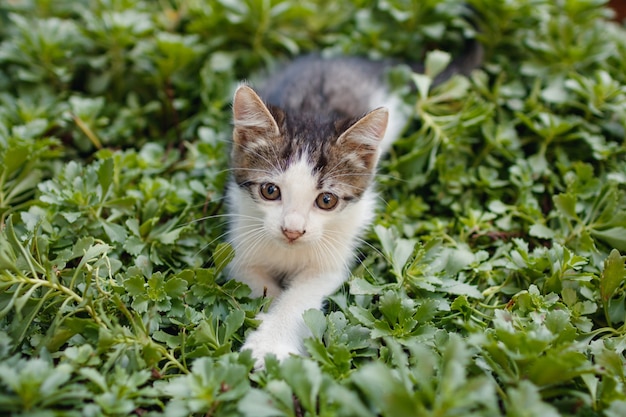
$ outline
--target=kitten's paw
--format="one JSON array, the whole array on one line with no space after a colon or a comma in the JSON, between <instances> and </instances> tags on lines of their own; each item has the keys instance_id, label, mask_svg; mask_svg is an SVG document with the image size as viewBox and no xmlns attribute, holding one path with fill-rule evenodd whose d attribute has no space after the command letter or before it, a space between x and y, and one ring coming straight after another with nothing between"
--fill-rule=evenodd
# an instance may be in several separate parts
<instances>
[{"instance_id":1,"label":"kitten's paw","mask_svg":"<svg viewBox=\"0 0 626 417\"><path fill-rule=\"evenodd\" d=\"M299 347L283 343L280 342L271 337L273 335L265 335L257 331L250 334L241 349L242 351L249 350L252 352L252 356L255 362L255 369L261 369L265 367L265 355L272 354L280 361L284 360L292 354L300 354Z\"/></svg>"}]
</instances>

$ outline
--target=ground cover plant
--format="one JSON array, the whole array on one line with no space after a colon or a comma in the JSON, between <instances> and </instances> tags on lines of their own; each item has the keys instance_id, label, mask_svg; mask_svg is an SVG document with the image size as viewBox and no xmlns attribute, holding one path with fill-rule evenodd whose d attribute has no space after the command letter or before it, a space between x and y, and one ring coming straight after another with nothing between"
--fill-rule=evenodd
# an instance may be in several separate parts
<instances>
[{"instance_id":1,"label":"ground cover plant","mask_svg":"<svg viewBox=\"0 0 626 417\"><path fill-rule=\"evenodd\" d=\"M469 24L464 1L406 0L171 0L167 1L95 0L17 0L0 2L0 410L2 415L31 416L317 416L626 416L626 285L626 28L609 21L610 13L601 0L471 0L475 24ZM326 310L305 314L312 336L305 341L309 356L268 363L266 370L253 372L250 354L237 352L267 300L249 298L249 289L221 275L231 253L224 241L223 198L230 133L230 98L236 84L290 56L316 51L427 61L427 75L414 76L402 65L389 74L414 111L412 122L380 168L381 203L375 224L365 239L350 281L330 299ZM436 49L458 53L464 38L475 36L485 45L485 61L480 71L431 89L430 81L449 57Z\"/></svg>"}]
</instances>

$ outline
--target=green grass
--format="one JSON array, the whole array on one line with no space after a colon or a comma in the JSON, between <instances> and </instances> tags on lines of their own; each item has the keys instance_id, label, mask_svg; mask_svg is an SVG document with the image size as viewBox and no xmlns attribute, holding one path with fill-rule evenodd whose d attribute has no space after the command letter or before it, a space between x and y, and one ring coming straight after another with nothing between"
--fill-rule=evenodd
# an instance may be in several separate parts
<instances>
[{"instance_id":1,"label":"green grass","mask_svg":"<svg viewBox=\"0 0 626 417\"><path fill-rule=\"evenodd\" d=\"M380 209L349 283L330 299L327 310L305 313L312 335L305 343L310 357L294 357L253 373L251 355L237 352L267 301L250 298L248 289L220 273L230 253L224 243L223 192L227 177L231 95L239 80L253 78L282 59L315 50L416 61L435 48L456 54L475 32L461 1L359 0L182 0L142 1L120 0L17 0L0 2L0 413L21 416L284 416L626 416L626 256L626 29L608 20L609 12L599 0L470 0L486 55L484 65L469 78L456 78L430 91L405 89L410 76L403 67L389 75L414 111L412 123L379 168Z\"/></svg>"}]
</instances>

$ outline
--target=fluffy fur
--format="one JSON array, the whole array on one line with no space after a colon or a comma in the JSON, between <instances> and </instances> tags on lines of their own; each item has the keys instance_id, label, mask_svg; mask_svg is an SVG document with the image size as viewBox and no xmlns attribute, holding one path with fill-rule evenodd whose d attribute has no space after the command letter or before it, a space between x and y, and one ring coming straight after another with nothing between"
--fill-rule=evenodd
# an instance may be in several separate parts
<instances>
[{"instance_id":1,"label":"fluffy fur","mask_svg":"<svg viewBox=\"0 0 626 417\"><path fill-rule=\"evenodd\" d=\"M231 159L232 177L228 189L228 205L232 219L228 237L236 252L228 270L230 277L248 283L254 295L274 297L272 303L259 328L249 334L242 349L250 349L259 367L265 355L271 353L282 359L293 353L301 353L302 341L308 332L301 316L307 309L320 308L325 297L333 293L347 278L355 257L355 248L363 232L370 224L374 215L376 196L373 187L373 179L378 159L397 137L405 122L399 100L390 95L384 81L385 64L358 58L342 58L326 60L312 55L295 61L269 79L259 94L246 85L238 87L233 100L234 127Z\"/></svg>"}]
</instances>

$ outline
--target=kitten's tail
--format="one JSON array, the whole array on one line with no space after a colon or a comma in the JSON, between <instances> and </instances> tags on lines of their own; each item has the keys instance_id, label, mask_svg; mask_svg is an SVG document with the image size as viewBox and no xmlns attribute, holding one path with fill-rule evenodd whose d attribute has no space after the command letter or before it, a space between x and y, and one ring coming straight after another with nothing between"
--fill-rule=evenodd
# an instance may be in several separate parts
<instances>
[{"instance_id":1,"label":"kitten's tail","mask_svg":"<svg viewBox=\"0 0 626 417\"><path fill-rule=\"evenodd\" d=\"M482 65L484 57L484 49L481 43L475 39L468 39L464 45L464 51L459 56L455 57L449 65L433 79L433 86L438 85L456 75L460 75L469 76L472 71L478 68Z\"/></svg>"},{"instance_id":2,"label":"kitten's tail","mask_svg":"<svg viewBox=\"0 0 626 417\"><path fill-rule=\"evenodd\" d=\"M435 86L440 84L456 75L460 75L469 76L473 70L477 69L482 65L484 58L484 49L481 43L475 38L471 38L466 40L459 55L453 58L449 64L442 72L435 76L432 86ZM477 34L481 33L479 26L480 15L474 7L466 4L466 18L469 24L473 27ZM424 72L423 64L417 66L413 66L413 70L420 73Z\"/></svg>"}]
</instances>

